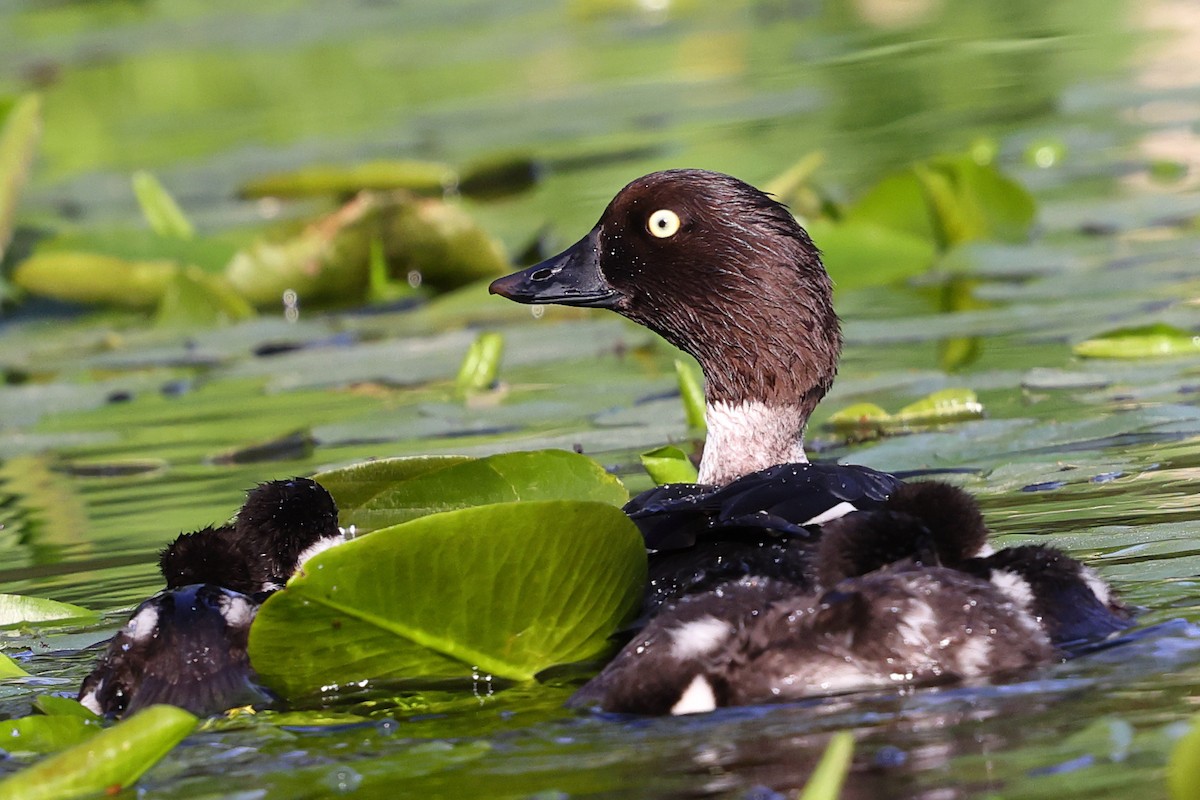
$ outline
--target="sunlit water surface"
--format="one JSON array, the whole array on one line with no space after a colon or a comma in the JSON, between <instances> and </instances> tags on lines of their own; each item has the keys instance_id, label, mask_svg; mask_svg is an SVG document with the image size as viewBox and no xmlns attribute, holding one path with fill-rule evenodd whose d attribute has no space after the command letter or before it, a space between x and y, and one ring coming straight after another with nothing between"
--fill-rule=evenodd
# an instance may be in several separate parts
<instances>
[{"instance_id":1,"label":"sunlit water surface","mask_svg":"<svg viewBox=\"0 0 1200 800\"><path fill-rule=\"evenodd\" d=\"M614 719L562 711L574 678L509 688L465 675L461 692L406 694L377 689L330 699L330 719L265 715L212 723L173 752L140 782L142 797L426 796L771 797L803 784L831 731L851 729L859 739L846 797L1162 797L1165 757L1191 713L1200 676L1200 635L1195 628L1200 576L1200 360L1081 361L1070 354L1072 342L1115 327L1158 322L1200 327L1199 211L1200 15L1186 2L977 3L972 0L640 4L619 2L382 4L174 2L10 3L0 9L0 92L43 86L48 110L42 160L25 204L30 226L137 224L128 171L151 167L209 233L256 221L271 208L232 199L242 177L271 169L372 157L428 158L456 163L521 150L546 167L538 187L516 199L467 206L516 253L545 229L554 247L582 235L621 184L651 169L684 165L720 169L761 184L813 148L827 153L821 180L835 195L849 196L892 166L992 138L1003 167L1034 190L1040 205L1038 235L1026 246L974 246L955 258L974 277L972 309L944 312L930 281L839 293L848 342L838 385L814 422L820 453L885 469L966 468L954 478L978 495L1000 542L1051 541L1090 563L1145 612L1129 642L1006 683L841 697L670 720ZM38 679L0 685L0 715L25 715L37 692L72 692L127 609L156 590L155 552L176 533L227 519L253 483L376 456L578 446L644 489L636 452L686 435L667 345L607 314L549 310L543 317L483 296L465 308L283 316L185 336L123 316L81 319L44 306L0 324L0 566L0 591L51 597L109 612L103 626L15 632L7 646ZM987 409L986 419L850 446L820 429L831 410L865 399L891 409L948 385L974 388ZM465 348L481 327L505 333L504 394L468 407L454 397L452 381ZM975 348L976 358L953 375L938 366L947 346ZM268 357L258 348L283 343L302 347Z\"/></svg>"}]
</instances>

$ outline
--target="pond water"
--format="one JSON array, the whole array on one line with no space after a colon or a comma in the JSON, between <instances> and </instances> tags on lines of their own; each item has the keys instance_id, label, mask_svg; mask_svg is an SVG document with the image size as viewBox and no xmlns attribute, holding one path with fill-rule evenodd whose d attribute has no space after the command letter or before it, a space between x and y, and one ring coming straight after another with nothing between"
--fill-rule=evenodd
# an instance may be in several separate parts
<instances>
[{"instance_id":1,"label":"pond water","mask_svg":"<svg viewBox=\"0 0 1200 800\"><path fill-rule=\"evenodd\" d=\"M838 383L813 423L820 454L886 469L950 468L981 501L999 542L1051 541L1089 562L1145 613L1132 641L1004 684L858 695L670 720L611 719L563 711L572 678L506 688L479 678L472 691L399 696L370 692L333 700L328 721L267 715L214 723L177 748L139 783L138 797L469 796L774 797L802 785L832 731L853 730L858 744L845 797L1163 797L1166 756L1191 716L1200 679L1200 504L1200 359L1080 360L1071 344L1114 328L1160 322L1200 330L1200 138L1200 11L1186 0L976 3L972 0L761 0L757 2L323 3L300 0L67 2L0 5L0 94L42 86L47 113L40 162L23 202L18 243L64 227L115 237L142 224L127 179L133 169L152 168L204 232L220 238L261 220L269 205L234 199L247 175L310 164L396 156L462 163L518 152L535 158L543 172L530 192L465 207L515 253L541 234L552 248L581 236L624 182L656 168L700 165L762 184L815 148L827 156L819 178L833 196L850 197L891 168L986 139L997 143L999 166L1033 191L1040 208L1032 242L970 245L951 257L967 273L971 303L946 305L934 279L838 291L848 341ZM481 293L421 307L268 315L237 325L180 333L127 313L88 314L32 302L0 318L0 591L50 597L106 612L104 625L13 632L6 646L38 680L0 685L0 716L25 715L38 691L73 691L127 609L159 588L154 554L174 534L227 519L254 483L379 456L577 447L614 469L634 491L648 486L636 453L687 436L668 345L609 314L551 309L540 315ZM894 409L943 387L970 387L986 407L986 418L850 445L820 427L834 410L859 400ZM469 342L480 329L504 333L503 392L464 405L452 381ZM948 348L972 354L944 368Z\"/></svg>"}]
</instances>

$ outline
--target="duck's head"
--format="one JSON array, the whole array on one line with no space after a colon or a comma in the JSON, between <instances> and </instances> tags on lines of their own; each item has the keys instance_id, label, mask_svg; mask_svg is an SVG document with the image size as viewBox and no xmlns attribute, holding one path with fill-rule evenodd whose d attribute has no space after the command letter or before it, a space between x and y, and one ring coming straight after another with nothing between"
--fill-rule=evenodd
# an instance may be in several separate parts
<instances>
[{"instance_id":1,"label":"duck's head","mask_svg":"<svg viewBox=\"0 0 1200 800\"><path fill-rule=\"evenodd\" d=\"M727 175L698 170L670 170L641 177L619 191L589 234L561 254L491 283L490 291L516 301L608 308L653 330L697 359L705 373L709 438L700 472L701 482L722 484L742 475L779 463L805 461L802 434L811 412L834 380L841 343L839 322L833 310L831 283L812 240L783 205L751 186Z\"/></svg>"}]
</instances>

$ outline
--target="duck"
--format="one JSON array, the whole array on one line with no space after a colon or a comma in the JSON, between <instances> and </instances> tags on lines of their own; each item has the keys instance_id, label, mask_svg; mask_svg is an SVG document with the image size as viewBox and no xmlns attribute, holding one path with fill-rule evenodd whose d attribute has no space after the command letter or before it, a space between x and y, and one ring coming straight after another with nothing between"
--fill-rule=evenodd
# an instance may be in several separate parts
<instances>
[{"instance_id":1,"label":"duck","mask_svg":"<svg viewBox=\"0 0 1200 800\"><path fill-rule=\"evenodd\" d=\"M111 640L78 691L78 701L96 714L119 718L156 703L169 703L204 717L239 706L269 703L275 698L257 682L248 657L249 630L260 606L315 554L345 541L335 502L326 489L312 479L297 477L263 483L251 490L232 523L181 534L160 552L159 565L167 587L139 605Z\"/></svg>"},{"instance_id":2,"label":"duck","mask_svg":"<svg viewBox=\"0 0 1200 800\"><path fill-rule=\"evenodd\" d=\"M843 341L828 276L815 243L784 205L736 177L700 169L671 169L637 178L617 193L588 234L560 254L491 282L490 292L517 302L609 309L649 329L696 359L703 371L707 434L696 483L666 484L639 494L624 507L644 537L650 566L639 633L577 696L577 703L633 713L673 713L935 678L969 679L1024 668L1069 654L1067 642L1102 638L1131 624L1129 611L1097 575L1053 547L991 552L982 515L968 494L943 481L913 482L863 466L809 461L804 438L809 419L836 376ZM982 651L1006 656L978 658ZM948 642L929 653L931 642Z\"/></svg>"}]
</instances>

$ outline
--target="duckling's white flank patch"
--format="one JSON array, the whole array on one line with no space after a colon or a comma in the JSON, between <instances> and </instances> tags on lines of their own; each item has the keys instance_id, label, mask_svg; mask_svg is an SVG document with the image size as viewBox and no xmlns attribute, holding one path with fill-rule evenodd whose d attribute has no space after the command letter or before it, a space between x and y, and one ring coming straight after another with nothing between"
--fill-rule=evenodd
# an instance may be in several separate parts
<instances>
[{"instance_id":1,"label":"duckling's white flank patch","mask_svg":"<svg viewBox=\"0 0 1200 800\"><path fill-rule=\"evenodd\" d=\"M716 709L716 701L715 694L711 685L705 676L697 674L681 695L679 700L673 705L670 711L671 715L679 715L710 712Z\"/></svg>"},{"instance_id":2,"label":"duckling's white flank patch","mask_svg":"<svg viewBox=\"0 0 1200 800\"><path fill-rule=\"evenodd\" d=\"M929 604L921 601L913 601L903 611L897 629L904 643L915 648L928 648L931 643L929 631L934 629L937 621L935 613Z\"/></svg>"},{"instance_id":3,"label":"duckling's white flank patch","mask_svg":"<svg viewBox=\"0 0 1200 800\"><path fill-rule=\"evenodd\" d=\"M989 670L992 645L989 639L981 635L975 635L968 638L963 642L957 654L959 669L963 677L975 677L987 674Z\"/></svg>"},{"instance_id":4,"label":"duckling's white flank patch","mask_svg":"<svg viewBox=\"0 0 1200 800\"><path fill-rule=\"evenodd\" d=\"M1015 603L1019 609L1025 612L1030 612L1033 606L1034 595L1031 587L1027 580L1018 574L1007 570L994 570L991 575L990 582Z\"/></svg>"},{"instance_id":5,"label":"duckling's white flank patch","mask_svg":"<svg viewBox=\"0 0 1200 800\"><path fill-rule=\"evenodd\" d=\"M234 628L248 628L256 615L258 606L245 597L235 594L225 593L220 596L218 602L221 615L227 625Z\"/></svg>"},{"instance_id":6,"label":"duckling's white flank patch","mask_svg":"<svg viewBox=\"0 0 1200 800\"><path fill-rule=\"evenodd\" d=\"M800 524L804 526L813 525L821 525L841 517L858 510L853 504L843 501L821 513L806 521Z\"/></svg>"},{"instance_id":7,"label":"duckling's white flank patch","mask_svg":"<svg viewBox=\"0 0 1200 800\"><path fill-rule=\"evenodd\" d=\"M1085 566L1081 566L1080 574L1084 582L1096 597L1098 601L1106 606L1110 606L1112 598L1111 589L1103 579L1090 568Z\"/></svg>"},{"instance_id":8,"label":"duckling's white flank patch","mask_svg":"<svg viewBox=\"0 0 1200 800\"><path fill-rule=\"evenodd\" d=\"M698 482L722 485L744 475L781 463L808 463L803 443L803 430L806 420L799 407L791 405L774 406L755 401L732 404L718 401L706 405L707 438L699 470Z\"/></svg>"},{"instance_id":9,"label":"duckling's white flank patch","mask_svg":"<svg viewBox=\"0 0 1200 800\"><path fill-rule=\"evenodd\" d=\"M707 655L722 645L733 634L733 626L712 616L705 616L681 625L669 632L672 640L671 657L680 660L686 660Z\"/></svg>"},{"instance_id":10,"label":"duckling's white flank patch","mask_svg":"<svg viewBox=\"0 0 1200 800\"><path fill-rule=\"evenodd\" d=\"M128 622L125 627L124 632L130 639L136 642L142 642L152 638L155 634L159 619L158 609L148 601Z\"/></svg>"},{"instance_id":11,"label":"duckling's white flank patch","mask_svg":"<svg viewBox=\"0 0 1200 800\"><path fill-rule=\"evenodd\" d=\"M300 553L297 558L296 569L299 570L303 565L307 561L319 553L348 541L343 533L342 535L324 537L318 540Z\"/></svg>"},{"instance_id":12,"label":"duckling's white flank patch","mask_svg":"<svg viewBox=\"0 0 1200 800\"><path fill-rule=\"evenodd\" d=\"M103 715L104 711L97 699L97 694L104 685L104 681L102 678L94 687L85 694L79 698L78 702L86 708L98 715Z\"/></svg>"}]
</instances>

